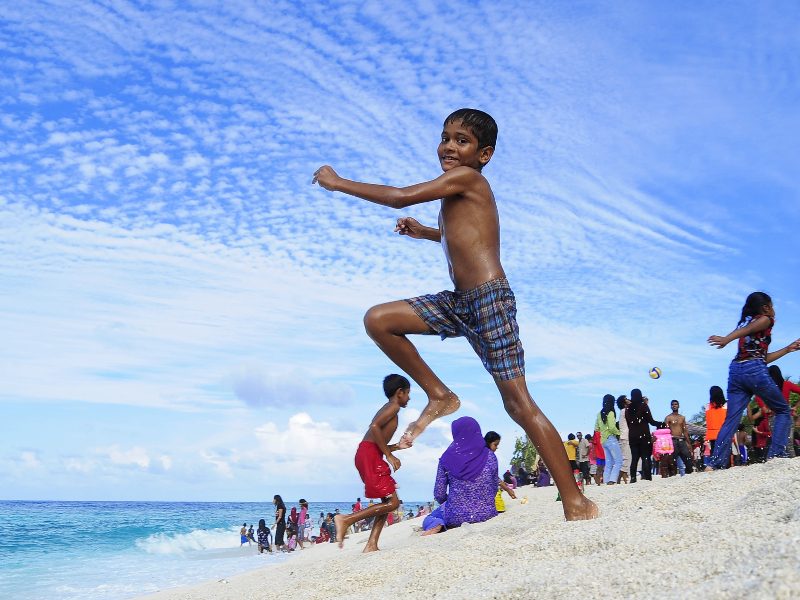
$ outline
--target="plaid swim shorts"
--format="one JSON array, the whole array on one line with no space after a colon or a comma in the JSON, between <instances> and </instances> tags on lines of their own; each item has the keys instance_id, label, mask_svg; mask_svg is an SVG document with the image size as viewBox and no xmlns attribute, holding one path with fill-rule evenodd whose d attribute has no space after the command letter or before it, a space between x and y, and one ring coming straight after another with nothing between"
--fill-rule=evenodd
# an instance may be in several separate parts
<instances>
[{"instance_id":1,"label":"plaid swim shorts","mask_svg":"<svg viewBox=\"0 0 800 600\"><path fill-rule=\"evenodd\" d=\"M506 278L486 282L473 289L462 291L446 291L406 299L414 311L430 328L429 334L438 334L443 340L448 337L466 337L489 373L498 379L509 380L524 376L524 354L519 335L519 329L516 319L516 308L515 297Z\"/></svg>"}]
</instances>

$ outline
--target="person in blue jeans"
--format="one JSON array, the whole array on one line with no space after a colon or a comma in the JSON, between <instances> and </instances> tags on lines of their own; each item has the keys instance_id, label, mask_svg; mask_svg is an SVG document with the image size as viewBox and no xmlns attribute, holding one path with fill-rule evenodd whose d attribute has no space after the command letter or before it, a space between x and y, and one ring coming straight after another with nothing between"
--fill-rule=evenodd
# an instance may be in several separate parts
<instances>
[{"instance_id":1,"label":"person in blue jeans","mask_svg":"<svg viewBox=\"0 0 800 600\"><path fill-rule=\"evenodd\" d=\"M786 447L791 423L790 406L768 372L767 364L800 349L800 339L796 340L783 348L772 352L768 352L775 315L771 297L763 292L753 292L746 299L737 328L726 336L711 335L707 343L720 349L735 340L739 340L737 353L729 368L727 414L717 438L725 443L717 443L706 470L719 469L728 466L733 435L737 431L742 414L753 395L758 395L774 413L775 419L772 441L766 458L787 457Z\"/></svg>"},{"instance_id":2,"label":"person in blue jeans","mask_svg":"<svg viewBox=\"0 0 800 600\"><path fill-rule=\"evenodd\" d=\"M611 485L616 484L622 464L622 452L619 444L618 437L620 434L620 430L617 425L614 409L615 399L612 395L606 394L603 399L602 408L596 419L595 430L600 432L602 445L605 452L606 461L604 469L603 478L607 485Z\"/></svg>"}]
</instances>

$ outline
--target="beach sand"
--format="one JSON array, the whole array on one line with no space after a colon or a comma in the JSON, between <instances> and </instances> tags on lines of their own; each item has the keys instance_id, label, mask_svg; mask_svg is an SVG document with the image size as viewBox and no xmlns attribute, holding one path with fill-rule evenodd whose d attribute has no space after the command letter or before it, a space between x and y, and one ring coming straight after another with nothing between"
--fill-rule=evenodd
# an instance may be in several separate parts
<instances>
[{"instance_id":1,"label":"beach sand","mask_svg":"<svg viewBox=\"0 0 800 600\"><path fill-rule=\"evenodd\" d=\"M587 495L599 504L601 517L589 522L565 522L555 487L539 489L529 486L518 489L516 502L505 496L507 512L488 522L464 526L438 535L420 537L421 518L405 521L383 529L379 553L361 554L368 532L349 536L342 551L333 543L298 552L285 562L218 581L160 592L146 597L150 600L346 599L407 598L473 599L478 598L656 598L800 598L800 458L775 460L770 463L617 486L587 487Z\"/></svg>"}]
</instances>

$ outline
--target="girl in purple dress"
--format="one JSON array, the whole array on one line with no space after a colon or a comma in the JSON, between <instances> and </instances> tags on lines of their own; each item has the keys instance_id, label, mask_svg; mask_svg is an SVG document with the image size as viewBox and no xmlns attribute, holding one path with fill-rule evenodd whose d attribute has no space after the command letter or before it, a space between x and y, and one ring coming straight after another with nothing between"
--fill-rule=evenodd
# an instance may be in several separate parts
<instances>
[{"instance_id":1,"label":"girl in purple dress","mask_svg":"<svg viewBox=\"0 0 800 600\"><path fill-rule=\"evenodd\" d=\"M485 521L497 515L495 503L498 481L498 465L496 457L487 446L481 433L480 426L474 418L465 416L455 420L451 425L453 441L440 458L434 489L434 497L441 505L425 518L423 525L425 535L435 533L451 527L457 527L464 523L475 523Z\"/></svg>"}]
</instances>

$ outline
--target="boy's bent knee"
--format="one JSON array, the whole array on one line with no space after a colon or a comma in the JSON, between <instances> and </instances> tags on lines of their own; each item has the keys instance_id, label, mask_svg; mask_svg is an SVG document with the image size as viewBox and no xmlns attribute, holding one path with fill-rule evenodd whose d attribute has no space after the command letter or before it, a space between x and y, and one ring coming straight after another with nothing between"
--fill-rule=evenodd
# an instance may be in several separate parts
<instances>
[{"instance_id":1,"label":"boy's bent knee","mask_svg":"<svg viewBox=\"0 0 800 600\"><path fill-rule=\"evenodd\" d=\"M365 329L370 335L377 333L384 329L382 315L383 311L381 305L377 305L368 309L363 318L363 321Z\"/></svg>"}]
</instances>

